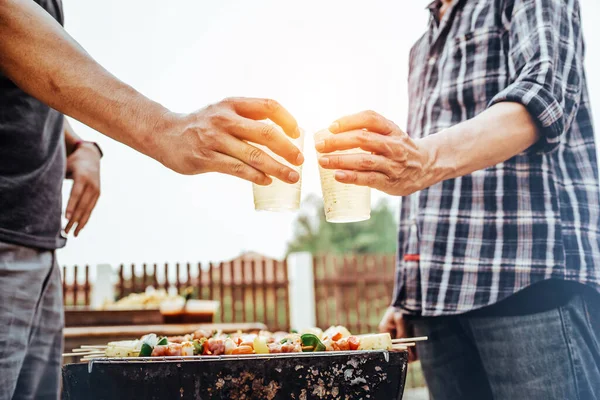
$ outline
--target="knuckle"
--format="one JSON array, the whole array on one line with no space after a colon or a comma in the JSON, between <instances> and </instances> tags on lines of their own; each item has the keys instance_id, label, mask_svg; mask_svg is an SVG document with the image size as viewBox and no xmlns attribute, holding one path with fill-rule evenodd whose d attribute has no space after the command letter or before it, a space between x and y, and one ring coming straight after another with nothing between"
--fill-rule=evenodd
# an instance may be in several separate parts
<instances>
[{"instance_id":1,"label":"knuckle","mask_svg":"<svg viewBox=\"0 0 600 400\"><path fill-rule=\"evenodd\" d=\"M256 166L261 165L263 161L264 157L263 156L263 152L259 149L258 149L254 147L249 151L248 156L248 158L251 165Z\"/></svg>"},{"instance_id":2,"label":"knuckle","mask_svg":"<svg viewBox=\"0 0 600 400\"><path fill-rule=\"evenodd\" d=\"M265 99L264 104L265 109L270 112L273 113L277 112L281 107L281 105L276 101L272 99Z\"/></svg>"},{"instance_id":3,"label":"knuckle","mask_svg":"<svg viewBox=\"0 0 600 400\"><path fill-rule=\"evenodd\" d=\"M211 116L211 120L214 125L220 126L224 126L228 124L230 119L229 115L223 112L216 112Z\"/></svg>"},{"instance_id":4,"label":"knuckle","mask_svg":"<svg viewBox=\"0 0 600 400\"><path fill-rule=\"evenodd\" d=\"M373 185L375 184L377 180L375 175L373 174L368 174L366 178L366 180L369 185Z\"/></svg>"},{"instance_id":5,"label":"knuckle","mask_svg":"<svg viewBox=\"0 0 600 400\"><path fill-rule=\"evenodd\" d=\"M278 167L277 172L278 172L278 176L283 177L287 177L289 173L287 168L282 166L280 167Z\"/></svg>"},{"instance_id":6,"label":"knuckle","mask_svg":"<svg viewBox=\"0 0 600 400\"><path fill-rule=\"evenodd\" d=\"M368 110L364 112L366 120L369 122L374 122L378 120L380 116L379 115L378 113L372 110Z\"/></svg>"},{"instance_id":7,"label":"knuckle","mask_svg":"<svg viewBox=\"0 0 600 400\"><path fill-rule=\"evenodd\" d=\"M240 100L238 98L234 97L226 97L218 104L220 104L224 106L231 107L233 107L235 103L236 103Z\"/></svg>"},{"instance_id":8,"label":"knuckle","mask_svg":"<svg viewBox=\"0 0 600 400\"><path fill-rule=\"evenodd\" d=\"M371 139L371 134L367 131L362 129L358 135L358 139L360 144L364 144L368 143Z\"/></svg>"},{"instance_id":9,"label":"knuckle","mask_svg":"<svg viewBox=\"0 0 600 400\"><path fill-rule=\"evenodd\" d=\"M365 168L365 169L374 167L375 166L375 162L369 157L365 156L361 156L359 160L359 165L361 168Z\"/></svg>"},{"instance_id":10,"label":"knuckle","mask_svg":"<svg viewBox=\"0 0 600 400\"><path fill-rule=\"evenodd\" d=\"M231 169L234 174L239 175L243 173L244 169L244 164L241 162L236 162L232 164Z\"/></svg>"},{"instance_id":11,"label":"knuckle","mask_svg":"<svg viewBox=\"0 0 600 400\"><path fill-rule=\"evenodd\" d=\"M205 147L212 147L217 141L218 134L216 129L203 129L198 135L200 140L193 140L193 142L201 142L199 143L194 143L194 147L199 149Z\"/></svg>"},{"instance_id":12,"label":"knuckle","mask_svg":"<svg viewBox=\"0 0 600 400\"><path fill-rule=\"evenodd\" d=\"M261 128L260 133L261 138L267 142L269 142L273 140L275 136L276 135L275 130L271 125L263 124L265 125Z\"/></svg>"}]
</instances>

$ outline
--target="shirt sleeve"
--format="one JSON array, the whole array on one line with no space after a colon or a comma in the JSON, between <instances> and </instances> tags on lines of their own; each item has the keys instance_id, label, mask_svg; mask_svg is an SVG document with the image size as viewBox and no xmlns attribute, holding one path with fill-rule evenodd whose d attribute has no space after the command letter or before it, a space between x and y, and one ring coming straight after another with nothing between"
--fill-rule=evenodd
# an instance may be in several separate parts
<instances>
[{"instance_id":1,"label":"shirt sleeve","mask_svg":"<svg viewBox=\"0 0 600 400\"><path fill-rule=\"evenodd\" d=\"M582 91L583 79L583 57L584 49L578 0L505 0L502 16L504 25L507 30L509 85L491 100L489 106L505 101L522 103L536 121L541 134L541 139L530 151L548 153L556 149L573 121L578 109Z\"/></svg>"}]
</instances>

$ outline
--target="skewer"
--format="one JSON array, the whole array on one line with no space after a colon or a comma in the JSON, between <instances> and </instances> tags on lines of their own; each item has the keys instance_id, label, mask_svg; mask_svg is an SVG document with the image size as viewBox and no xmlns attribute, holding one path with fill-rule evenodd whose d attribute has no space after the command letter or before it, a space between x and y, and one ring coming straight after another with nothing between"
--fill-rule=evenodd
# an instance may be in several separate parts
<instances>
[{"instance_id":1,"label":"skewer","mask_svg":"<svg viewBox=\"0 0 600 400\"><path fill-rule=\"evenodd\" d=\"M83 349L104 349L108 348L108 345L81 345L80 348Z\"/></svg>"},{"instance_id":2,"label":"skewer","mask_svg":"<svg viewBox=\"0 0 600 400\"><path fill-rule=\"evenodd\" d=\"M84 357L79 360L81 361L91 361L98 358L103 358L100 356L97 356L93 357Z\"/></svg>"},{"instance_id":3,"label":"skewer","mask_svg":"<svg viewBox=\"0 0 600 400\"><path fill-rule=\"evenodd\" d=\"M404 338L396 339L392 339L392 343L394 344L410 342L416 342L429 340L427 336L422 336L420 337Z\"/></svg>"},{"instance_id":4,"label":"skewer","mask_svg":"<svg viewBox=\"0 0 600 400\"><path fill-rule=\"evenodd\" d=\"M81 352L65 353L62 354L63 357L76 356L83 356L98 355L102 355L106 354L102 351L92 351L85 353Z\"/></svg>"},{"instance_id":5,"label":"skewer","mask_svg":"<svg viewBox=\"0 0 600 400\"><path fill-rule=\"evenodd\" d=\"M81 353L97 351L100 352L100 351L104 351L103 349L93 348L76 348L71 350L73 351L71 352L77 353Z\"/></svg>"}]
</instances>

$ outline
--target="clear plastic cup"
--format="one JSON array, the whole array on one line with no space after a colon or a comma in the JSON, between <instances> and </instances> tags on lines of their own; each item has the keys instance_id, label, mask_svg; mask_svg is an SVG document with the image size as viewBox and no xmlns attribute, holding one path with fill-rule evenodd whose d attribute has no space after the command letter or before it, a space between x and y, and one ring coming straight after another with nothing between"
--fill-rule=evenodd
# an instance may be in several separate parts
<instances>
[{"instance_id":1,"label":"clear plastic cup","mask_svg":"<svg viewBox=\"0 0 600 400\"><path fill-rule=\"evenodd\" d=\"M335 180L335 170L331 169L324 169L319 164L319 168L324 204L324 209L327 222L334 223L346 223L363 221L370 219L371 207L371 189L368 187L341 183ZM324 139L332 133L327 130L323 130L316 133L314 137L316 142ZM352 150L338 151L330 154L347 154L368 153L361 149L350 149Z\"/></svg>"},{"instance_id":2,"label":"clear plastic cup","mask_svg":"<svg viewBox=\"0 0 600 400\"><path fill-rule=\"evenodd\" d=\"M293 184L286 183L276 178L272 177L272 183L267 186L253 184L253 190L255 210L262 211L290 211L299 209L301 198L302 170L302 166L296 166L291 164L281 157L277 155L265 146L252 143L252 145L262 150L277 161L295 170L300 176L299 181ZM280 128L275 125L287 139L288 138L302 153L304 144L304 131L302 130L299 138L293 139L286 135Z\"/></svg>"}]
</instances>

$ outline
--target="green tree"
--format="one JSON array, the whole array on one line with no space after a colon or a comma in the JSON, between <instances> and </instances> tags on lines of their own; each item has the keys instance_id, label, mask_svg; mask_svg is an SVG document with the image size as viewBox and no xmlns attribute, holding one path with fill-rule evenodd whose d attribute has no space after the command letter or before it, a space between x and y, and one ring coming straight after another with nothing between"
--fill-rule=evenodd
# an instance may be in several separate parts
<instances>
[{"instance_id":1,"label":"green tree","mask_svg":"<svg viewBox=\"0 0 600 400\"><path fill-rule=\"evenodd\" d=\"M383 199L372 209L370 219L362 222L342 224L332 224L326 222L321 199L315 196L311 196L303 202L302 209L294 224L294 237L288 244L287 252L307 251L315 254L326 253L343 254L352 253L356 254L365 253L394 253L396 249L397 224L394 211L389 202Z\"/></svg>"}]
</instances>

